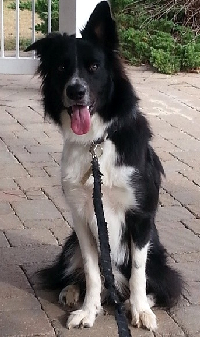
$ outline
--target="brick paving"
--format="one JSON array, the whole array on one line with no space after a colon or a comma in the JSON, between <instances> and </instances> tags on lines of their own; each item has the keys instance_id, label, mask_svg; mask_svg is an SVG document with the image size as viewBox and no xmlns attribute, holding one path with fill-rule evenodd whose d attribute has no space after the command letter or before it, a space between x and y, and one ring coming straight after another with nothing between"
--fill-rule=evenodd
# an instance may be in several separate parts
<instances>
[{"instance_id":1,"label":"brick paving","mask_svg":"<svg viewBox=\"0 0 200 337\"><path fill-rule=\"evenodd\" d=\"M62 146L62 137L57 127L48 121L44 121L39 92L40 81L37 77L0 75L0 114L1 118L0 129L0 294L0 337L24 336L95 337L101 336L108 337L118 336L116 326L112 313L98 317L94 327L90 329L78 329L66 330L65 325L68 311L57 304L57 293L40 289L35 272L53 260L60 251L65 238L69 231L70 212L66 207L60 184L60 162ZM199 173L200 167L200 74L182 74L171 76L154 73L142 68L129 67L127 71L140 98L140 107L150 122L155 136L153 144L162 160L166 173L166 179L163 179L157 223L162 241L168 249L170 263L183 273L186 282L184 294L179 305L169 312L155 308L159 326L155 333L140 329L131 329L133 337L152 337L171 336L200 337L200 177Z\"/></svg>"}]
</instances>

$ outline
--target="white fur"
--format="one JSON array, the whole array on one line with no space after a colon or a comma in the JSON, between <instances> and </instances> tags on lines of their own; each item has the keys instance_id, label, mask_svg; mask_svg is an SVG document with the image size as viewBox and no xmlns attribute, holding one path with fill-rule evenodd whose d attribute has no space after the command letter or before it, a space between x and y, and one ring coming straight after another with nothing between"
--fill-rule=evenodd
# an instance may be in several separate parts
<instances>
[{"instance_id":1,"label":"white fur","mask_svg":"<svg viewBox=\"0 0 200 337\"><path fill-rule=\"evenodd\" d=\"M72 211L74 226L79 242L83 260L85 276L86 280L86 293L83 305L81 309L73 312L70 315L67 322L67 327L69 328L78 326L82 325L86 327L92 327L96 317L99 312L101 308L101 283L100 272L98 264L98 254L95 242L87 223L83 217L82 219L76 211L76 207L71 207Z\"/></svg>"},{"instance_id":2,"label":"white fur","mask_svg":"<svg viewBox=\"0 0 200 337\"><path fill-rule=\"evenodd\" d=\"M132 324L138 327L143 326L152 331L153 331L157 328L156 321L156 317L150 308L150 305L146 293L146 270L147 253L149 245L147 243L144 248L140 249L136 247L132 241L132 266L131 277L129 282L130 290L130 301L132 317Z\"/></svg>"}]
</instances>

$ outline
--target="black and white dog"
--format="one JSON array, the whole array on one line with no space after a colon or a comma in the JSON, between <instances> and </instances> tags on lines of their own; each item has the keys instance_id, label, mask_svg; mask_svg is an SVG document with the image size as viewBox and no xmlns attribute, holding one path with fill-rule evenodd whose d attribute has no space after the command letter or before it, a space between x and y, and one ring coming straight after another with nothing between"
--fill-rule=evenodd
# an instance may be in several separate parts
<instances>
[{"instance_id":1,"label":"black and white dog","mask_svg":"<svg viewBox=\"0 0 200 337\"><path fill-rule=\"evenodd\" d=\"M54 265L46 269L43 273L50 286L64 288L60 295L60 301L68 304L78 301L80 296L85 296L81 308L72 312L67 321L67 328L80 326L92 327L101 307L102 299L106 294L102 283L101 270L99 263L99 246L96 221L92 202L93 179L90 173L91 157L89 150L92 142L101 139L102 152L99 157L100 169L102 173L102 187L104 211L108 229L113 270L117 290L122 300L129 299L133 326L143 326L151 330L156 330L156 317L150 307L154 304L169 307L175 304L181 295L182 281L178 273L167 265L166 252L159 239L155 224L155 217L158 203L160 182L163 169L158 157L150 145L152 135L147 120L138 109L138 99L123 68L118 52L118 39L115 23L111 16L109 5L105 0L98 4L82 32L82 39L65 34L53 33L29 46L27 50L35 50L40 59L39 72L42 79L42 92L45 111L62 129L64 140L62 160L62 184L67 203L71 208L73 220L73 233L68 237L62 252Z\"/></svg>"}]
</instances>

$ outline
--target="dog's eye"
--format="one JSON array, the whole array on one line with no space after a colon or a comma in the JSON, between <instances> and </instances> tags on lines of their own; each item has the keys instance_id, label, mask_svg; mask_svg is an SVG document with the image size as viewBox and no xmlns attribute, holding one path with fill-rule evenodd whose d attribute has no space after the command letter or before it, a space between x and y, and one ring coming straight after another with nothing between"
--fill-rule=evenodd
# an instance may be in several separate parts
<instances>
[{"instance_id":1,"label":"dog's eye","mask_svg":"<svg viewBox=\"0 0 200 337\"><path fill-rule=\"evenodd\" d=\"M64 65L60 65L58 68L58 71L61 72L65 71L65 66Z\"/></svg>"},{"instance_id":2,"label":"dog's eye","mask_svg":"<svg viewBox=\"0 0 200 337\"><path fill-rule=\"evenodd\" d=\"M93 65L92 63L89 67L89 71L92 73L96 71L99 67L99 65L95 63Z\"/></svg>"}]
</instances>

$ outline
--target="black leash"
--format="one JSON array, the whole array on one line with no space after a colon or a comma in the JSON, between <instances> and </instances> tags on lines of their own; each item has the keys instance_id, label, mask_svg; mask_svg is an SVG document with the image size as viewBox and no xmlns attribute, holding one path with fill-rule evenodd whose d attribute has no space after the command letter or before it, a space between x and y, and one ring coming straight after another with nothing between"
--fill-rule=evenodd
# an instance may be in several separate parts
<instances>
[{"instance_id":1,"label":"black leash","mask_svg":"<svg viewBox=\"0 0 200 337\"><path fill-rule=\"evenodd\" d=\"M123 304L120 301L116 291L112 269L110 251L109 239L108 235L107 224L105 220L102 199L101 186L102 182L101 178L102 176L99 165L97 156L95 151L97 146L101 143L92 143L90 150L90 152L92 155L92 171L94 179L93 196L93 200L94 210L96 215L98 231L98 235L100 244L100 257L102 270L105 281L104 284L106 289L108 289L110 296L112 302L115 307L115 317L118 327L118 333L119 337L131 337L131 334L128 325Z\"/></svg>"}]
</instances>

